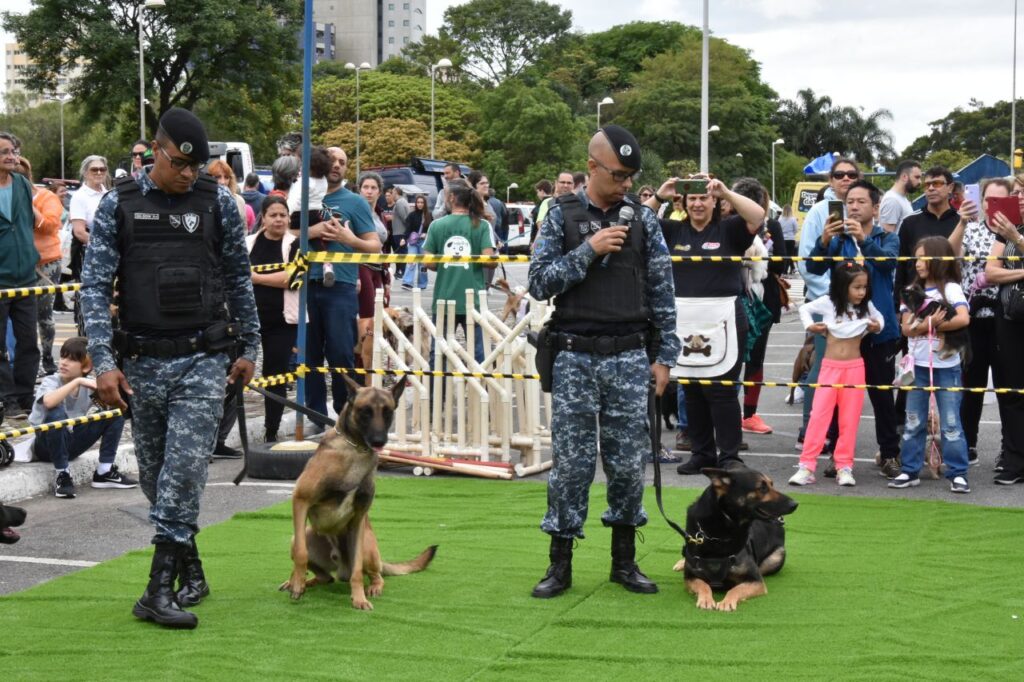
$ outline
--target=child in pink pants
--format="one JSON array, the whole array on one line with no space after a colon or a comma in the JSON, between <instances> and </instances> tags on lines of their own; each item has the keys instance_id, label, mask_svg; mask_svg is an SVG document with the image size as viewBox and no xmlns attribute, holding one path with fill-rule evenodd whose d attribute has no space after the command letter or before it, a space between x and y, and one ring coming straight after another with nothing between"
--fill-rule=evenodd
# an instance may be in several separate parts
<instances>
[{"instance_id":1,"label":"child in pink pants","mask_svg":"<svg viewBox=\"0 0 1024 682\"><path fill-rule=\"evenodd\" d=\"M827 343L818 382L825 387L816 388L798 470L788 482L794 485L807 485L815 482L816 459L824 447L827 432L834 410L838 406L839 435L833 455L837 471L836 479L839 486L854 486L856 482L852 474L856 437L865 395L863 388L830 388L828 384L862 385L865 381L864 362L860 355L860 339L867 333L878 333L884 325L883 317L870 301L868 273L862 265L848 261L838 265L832 273L829 295L804 304L800 309L801 321L809 332L826 334ZM820 316L821 322L815 322L813 316Z\"/></svg>"}]
</instances>

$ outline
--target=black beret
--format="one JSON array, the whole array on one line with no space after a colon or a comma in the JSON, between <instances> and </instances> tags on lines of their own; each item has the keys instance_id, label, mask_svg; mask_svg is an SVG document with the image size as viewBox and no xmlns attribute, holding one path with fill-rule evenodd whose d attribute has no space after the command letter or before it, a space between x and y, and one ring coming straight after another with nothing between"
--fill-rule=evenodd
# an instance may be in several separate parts
<instances>
[{"instance_id":1,"label":"black beret","mask_svg":"<svg viewBox=\"0 0 1024 682\"><path fill-rule=\"evenodd\" d=\"M641 170L641 150L636 138L625 128L615 125L608 125L601 129L610 143L620 163L628 169Z\"/></svg>"},{"instance_id":2,"label":"black beret","mask_svg":"<svg viewBox=\"0 0 1024 682\"><path fill-rule=\"evenodd\" d=\"M173 107L165 112L159 121L159 129L177 146L181 153L189 156L197 163L206 163L210 157L208 140L206 132L200 120L190 111L177 107Z\"/></svg>"}]
</instances>

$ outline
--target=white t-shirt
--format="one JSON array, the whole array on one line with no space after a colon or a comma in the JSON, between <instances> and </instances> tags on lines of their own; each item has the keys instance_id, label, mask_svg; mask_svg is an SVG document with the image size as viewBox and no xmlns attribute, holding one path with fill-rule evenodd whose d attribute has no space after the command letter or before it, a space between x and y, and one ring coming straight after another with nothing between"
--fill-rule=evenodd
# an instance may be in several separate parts
<instances>
[{"instance_id":1,"label":"white t-shirt","mask_svg":"<svg viewBox=\"0 0 1024 682\"><path fill-rule=\"evenodd\" d=\"M938 333L930 343L927 335L908 338L908 351L914 357L915 365L929 367L929 346L932 353L931 366L938 368L946 368L958 366L962 363L959 353L945 359L940 358L938 352L941 348L942 333ZM946 284L943 294L946 301L956 308L969 306L960 284L950 282ZM929 287L924 290L929 300L942 300L937 288ZM909 311L907 307L901 304L900 309L901 314Z\"/></svg>"},{"instance_id":2,"label":"white t-shirt","mask_svg":"<svg viewBox=\"0 0 1024 682\"><path fill-rule=\"evenodd\" d=\"M310 177L309 181L308 196L308 211L320 211L323 207L323 200L327 192L328 183L326 177L318 178ZM287 200L289 214L301 210L301 176L290 186Z\"/></svg>"},{"instance_id":3,"label":"white t-shirt","mask_svg":"<svg viewBox=\"0 0 1024 682\"><path fill-rule=\"evenodd\" d=\"M884 225L889 224L895 225L893 232L898 232L902 222L909 215L914 212L913 206L906 196L891 189L884 194L879 210L879 223Z\"/></svg>"},{"instance_id":4,"label":"white t-shirt","mask_svg":"<svg viewBox=\"0 0 1024 682\"><path fill-rule=\"evenodd\" d=\"M91 229L92 224L96 210L102 198L107 190L103 189L98 191L92 189L87 185L83 183L73 194L70 202L69 211L69 219L72 220L80 219L85 221L87 227Z\"/></svg>"},{"instance_id":5,"label":"white t-shirt","mask_svg":"<svg viewBox=\"0 0 1024 682\"><path fill-rule=\"evenodd\" d=\"M837 338L844 339L860 337L866 334L869 321L874 320L880 324L879 332L884 326L884 318L869 299L867 317L859 317L855 309L848 305L847 310L841 315L837 314L835 306L829 296L823 296L800 306L799 313L802 323L806 329L815 323L811 315L820 315L830 334Z\"/></svg>"}]
</instances>

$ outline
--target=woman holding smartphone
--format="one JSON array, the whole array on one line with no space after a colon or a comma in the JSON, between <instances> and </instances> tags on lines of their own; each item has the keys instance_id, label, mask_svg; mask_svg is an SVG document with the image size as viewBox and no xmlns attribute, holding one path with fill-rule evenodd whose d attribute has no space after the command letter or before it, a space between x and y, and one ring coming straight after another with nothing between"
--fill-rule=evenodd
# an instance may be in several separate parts
<instances>
[{"instance_id":1,"label":"woman holding smartphone","mask_svg":"<svg viewBox=\"0 0 1024 682\"><path fill-rule=\"evenodd\" d=\"M999 211L989 206L990 214L988 224L997 233L989 255L992 259L985 263L985 276L988 283L999 286L999 304L995 325L996 349L993 374L997 388L1024 389L1024 365L1019 360L1019 348L1024 332L1024 261L1007 258L1024 255L1024 237L1020 233L1021 228ZM1024 481L1024 393L1004 394L1001 409L1003 452L997 463L995 483L1009 485Z\"/></svg>"},{"instance_id":2,"label":"woman holding smartphone","mask_svg":"<svg viewBox=\"0 0 1024 682\"><path fill-rule=\"evenodd\" d=\"M1012 184L1008 179L994 178L983 181L980 188L981 206L969 196L960 207L960 220L949 239L955 254L960 257L977 258L981 260L966 260L961 263L962 280L961 286L968 300L970 311L969 333L971 352L963 370L962 383L965 388L983 388L987 386L989 371L994 368L998 351L996 343L999 287L991 285L986 276L986 258L992 250L997 236L990 224L992 220L988 199L1011 196ZM968 392L963 395L961 405L961 418L968 448L968 458L971 465L978 462L977 448L979 425L982 412L984 394ZM1004 395L996 394L1001 416L1003 411Z\"/></svg>"},{"instance_id":3,"label":"woman holding smartphone","mask_svg":"<svg viewBox=\"0 0 1024 682\"><path fill-rule=\"evenodd\" d=\"M741 262L682 261L672 263L678 313L706 309L702 304L713 302L714 319L701 320L679 314L678 330L684 347L672 376L696 377L720 380L737 380L744 360L738 349L745 348L747 320L740 297L745 293ZM716 178L696 177L687 180L672 178L664 183L646 205L657 211L661 204L682 196L687 216L684 221L662 220L661 226L672 256L741 256L752 244L764 221L765 212L758 203L732 191ZM743 463L738 454L741 438L741 411L735 388L730 386L689 384L684 387L689 436L694 450L691 458L676 469L682 475L699 475L701 468ZM726 328L732 338L718 338L703 332L711 328ZM721 203L728 200L736 215L721 219Z\"/></svg>"}]
</instances>

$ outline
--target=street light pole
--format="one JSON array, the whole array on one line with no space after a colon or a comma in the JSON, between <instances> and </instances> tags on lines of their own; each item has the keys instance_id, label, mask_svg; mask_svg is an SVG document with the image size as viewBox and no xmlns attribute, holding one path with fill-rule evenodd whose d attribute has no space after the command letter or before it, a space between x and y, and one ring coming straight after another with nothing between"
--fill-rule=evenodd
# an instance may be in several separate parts
<instances>
[{"instance_id":1,"label":"street light pole","mask_svg":"<svg viewBox=\"0 0 1024 682\"><path fill-rule=\"evenodd\" d=\"M606 97L598 103L597 106L597 129L600 130L601 128L601 106L606 105L614 104L614 100L610 97Z\"/></svg>"},{"instance_id":2,"label":"street light pole","mask_svg":"<svg viewBox=\"0 0 1024 682\"><path fill-rule=\"evenodd\" d=\"M165 0L146 0L139 4L138 24L139 28L139 96L140 130L140 139L143 140L147 139L145 128L145 90L144 67L143 24L144 10L162 7L166 5Z\"/></svg>"},{"instance_id":3,"label":"street light pole","mask_svg":"<svg viewBox=\"0 0 1024 682\"><path fill-rule=\"evenodd\" d=\"M345 68L355 70L356 80L356 153L355 157L356 163L356 174L357 182L360 174L361 134L360 107L360 71L366 69L371 69L370 63L364 62L357 67L351 63L346 63Z\"/></svg>"},{"instance_id":4,"label":"street light pole","mask_svg":"<svg viewBox=\"0 0 1024 682\"><path fill-rule=\"evenodd\" d=\"M508 204L510 200L510 190L514 188L518 188L519 187L517 183L514 182L507 186L506 193L506 204Z\"/></svg>"},{"instance_id":5,"label":"street light pole","mask_svg":"<svg viewBox=\"0 0 1024 682\"><path fill-rule=\"evenodd\" d=\"M447 58L441 58L437 64L431 64L430 70L431 78L431 104L430 127L430 155L431 159L436 158L435 143L435 74L437 69L446 69L452 67L452 62Z\"/></svg>"},{"instance_id":6,"label":"street light pole","mask_svg":"<svg viewBox=\"0 0 1024 682\"><path fill-rule=\"evenodd\" d=\"M1017 38L1018 8L1018 1L1014 0L1013 54L1011 112L1011 128L1010 151L1009 161L1010 160L1011 173L1015 172L1014 163L1016 151L1016 144L1015 140L1016 132L1016 117L1015 113L1016 109L1016 77L1017 55Z\"/></svg>"},{"instance_id":7,"label":"street light pole","mask_svg":"<svg viewBox=\"0 0 1024 682\"><path fill-rule=\"evenodd\" d=\"M46 98L51 101L58 101L60 114L60 136L61 180L65 180L65 149L64 126L64 120L63 111L65 102L71 99L69 94L61 93Z\"/></svg>"},{"instance_id":8,"label":"street light pole","mask_svg":"<svg viewBox=\"0 0 1024 682\"><path fill-rule=\"evenodd\" d=\"M771 158L772 180L772 191L771 200L776 202L776 181L775 148L777 145L784 144L784 140L780 137L771 144Z\"/></svg>"},{"instance_id":9,"label":"street light pole","mask_svg":"<svg viewBox=\"0 0 1024 682\"><path fill-rule=\"evenodd\" d=\"M701 129L700 152L700 172L706 174L709 166L708 152L709 87L709 0L703 0L703 10L702 14L703 24L702 53L701 94Z\"/></svg>"}]
</instances>

